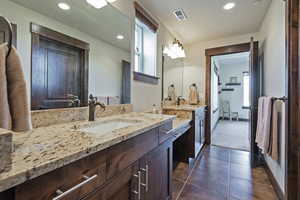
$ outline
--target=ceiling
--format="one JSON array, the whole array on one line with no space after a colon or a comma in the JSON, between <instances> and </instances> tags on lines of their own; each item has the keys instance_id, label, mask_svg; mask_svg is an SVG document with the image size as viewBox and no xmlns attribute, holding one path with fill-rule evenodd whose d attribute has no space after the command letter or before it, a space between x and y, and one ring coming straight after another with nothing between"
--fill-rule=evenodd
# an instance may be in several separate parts
<instances>
[{"instance_id":1,"label":"ceiling","mask_svg":"<svg viewBox=\"0 0 300 200\"><path fill-rule=\"evenodd\" d=\"M244 52L242 53L230 54L226 55L216 56L213 57L214 61L216 62L219 67L231 65L231 66L234 65L240 66L241 65L249 65L249 52Z\"/></svg>"},{"instance_id":2,"label":"ceiling","mask_svg":"<svg viewBox=\"0 0 300 200\"><path fill-rule=\"evenodd\" d=\"M59 9L57 5L62 0L10 0L16 3L40 13L58 21L62 23L72 27L90 35L98 39L102 40L115 46L123 49L130 52L131 27L129 18L121 13L117 9L110 5L108 5L100 9L96 9L93 7L87 4L85 0L65 0L62 2L68 3L72 9L65 11ZM124 40L117 40L116 36L120 34L124 36ZM48 24L40 24L46 26Z\"/></svg>"},{"instance_id":3,"label":"ceiling","mask_svg":"<svg viewBox=\"0 0 300 200\"><path fill-rule=\"evenodd\" d=\"M182 40L182 43L186 44L190 44L201 41L218 39L224 37L249 33L253 33L258 31L270 4L271 0L139 0L153 15L158 17L161 22L177 37ZM178 22L172 12L177 8L182 8L187 16L187 20ZM227 11L222 8L227 2L235 2L236 6L231 10Z\"/></svg>"}]
</instances>

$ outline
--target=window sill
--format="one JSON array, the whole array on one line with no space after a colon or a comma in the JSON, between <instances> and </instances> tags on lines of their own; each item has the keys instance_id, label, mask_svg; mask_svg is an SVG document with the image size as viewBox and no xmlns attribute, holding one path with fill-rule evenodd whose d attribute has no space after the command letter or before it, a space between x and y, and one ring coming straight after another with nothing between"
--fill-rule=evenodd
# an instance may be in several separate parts
<instances>
[{"instance_id":1,"label":"window sill","mask_svg":"<svg viewBox=\"0 0 300 200\"><path fill-rule=\"evenodd\" d=\"M136 81L138 81L151 84L156 85L158 84L159 78L159 77L154 76L146 74L139 72L134 72L133 75L133 79Z\"/></svg>"}]
</instances>

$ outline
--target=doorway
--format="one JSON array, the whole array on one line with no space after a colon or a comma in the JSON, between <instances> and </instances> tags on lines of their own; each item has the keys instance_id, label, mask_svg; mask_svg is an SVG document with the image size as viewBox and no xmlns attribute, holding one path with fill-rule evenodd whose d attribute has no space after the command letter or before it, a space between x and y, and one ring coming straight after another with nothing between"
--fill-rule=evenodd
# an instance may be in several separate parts
<instances>
[{"instance_id":1,"label":"doorway","mask_svg":"<svg viewBox=\"0 0 300 200\"><path fill-rule=\"evenodd\" d=\"M249 66L250 52L243 52L241 53L237 53L224 55L212 56L211 59L211 106L212 106L211 113L211 127L212 137L211 144L217 146L250 152L249 122L250 122L249 110L250 106L250 87Z\"/></svg>"},{"instance_id":2,"label":"doorway","mask_svg":"<svg viewBox=\"0 0 300 200\"><path fill-rule=\"evenodd\" d=\"M251 42L221 47L214 48L210 49L206 49L206 83L205 102L208 107L208 111L206 114L207 121L206 126L206 143L210 145L212 141L213 134L212 133L213 128L212 125L212 115L213 111L212 98L212 74L213 72L212 67L212 63L213 57L218 56L223 56L233 54L244 53L248 52L249 56L249 85L250 89L249 104L249 133L251 161L251 165L254 167L260 164L258 147L255 142L255 135L257 123L257 116L258 98L260 94L260 73L258 65L258 42L254 42L252 37Z\"/></svg>"}]
</instances>

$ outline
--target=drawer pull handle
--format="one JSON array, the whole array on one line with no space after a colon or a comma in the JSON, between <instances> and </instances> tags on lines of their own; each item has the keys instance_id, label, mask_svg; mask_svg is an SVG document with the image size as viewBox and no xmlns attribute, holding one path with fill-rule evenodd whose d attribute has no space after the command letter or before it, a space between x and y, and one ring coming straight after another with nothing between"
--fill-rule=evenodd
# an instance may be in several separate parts
<instances>
[{"instance_id":1,"label":"drawer pull handle","mask_svg":"<svg viewBox=\"0 0 300 200\"><path fill-rule=\"evenodd\" d=\"M147 164L145 167L146 168L141 168L141 171L145 172L145 177L146 181L145 179L146 183L141 183L142 186L145 187L146 192L148 192L148 188L149 178L149 168Z\"/></svg>"},{"instance_id":2,"label":"drawer pull handle","mask_svg":"<svg viewBox=\"0 0 300 200\"><path fill-rule=\"evenodd\" d=\"M90 177L86 176L83 176L83 177L85 180L77 185L64 192L58 189L56 192L56 194L59 195L55 197L51 200L58 200L62 199L62 198L78 189L88 183L97 178L99 176L96 174Z\"/></svg>"},{"instance_id":3,"label":"drawer pull handle","mask_svg":"<svg viewBox=\"0 0 300 200\"><path fill-rule=\"evenodd\" d=\"M138 188L137 192L136 190L132 191L135 195L138 195L138 200L141 200L141 173L139 170L137 175L136 173L134 176L134 177L138 179Z\"/></svg>"}]
</instances>

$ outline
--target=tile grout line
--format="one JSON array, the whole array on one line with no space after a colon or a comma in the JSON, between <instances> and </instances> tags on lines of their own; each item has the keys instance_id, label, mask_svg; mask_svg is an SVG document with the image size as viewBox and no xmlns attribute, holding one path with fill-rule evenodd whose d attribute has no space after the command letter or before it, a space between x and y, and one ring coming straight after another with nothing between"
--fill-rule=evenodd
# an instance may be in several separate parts
<instances>
[{"instance_id":1,"label":"tile grout line","mask_svg":"<svg viewBox=\"0 0 300 200\"><path fill-rule=\"evenodd\" d=\"M188 176L182 187L177 196L175 200L178 200L182 193L184 189L187 184L187 183L189 180L192 174L192 173L194 170L196 166L196 165L195 163L193 167L192 167L191 171ZM201 154L199 158L199 160L198 158L196 162L200 161L202 158Z\"/></svg>"}]
</instances>

